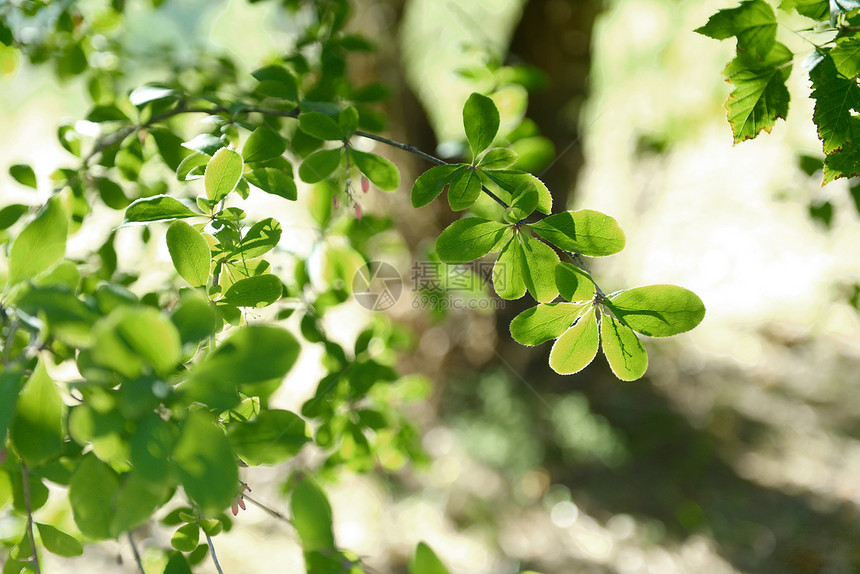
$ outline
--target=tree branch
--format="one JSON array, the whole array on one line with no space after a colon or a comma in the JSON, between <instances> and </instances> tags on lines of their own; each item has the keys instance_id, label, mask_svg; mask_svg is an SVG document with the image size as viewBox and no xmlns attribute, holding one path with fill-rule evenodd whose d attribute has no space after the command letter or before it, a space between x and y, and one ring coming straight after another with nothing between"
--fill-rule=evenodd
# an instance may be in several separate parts
<instances>
[{"instance_id":1,"label":"tree branch","mask_svg":"<svg viewBox=\"0 0 860 574\"><path fill-rule=\"evenodd\" d=\"M131 532L129 530L126 534L132 550L132 552L140 574L146 574L142 564L141 558Z\"/></svg>"},{"instance_id":2,"label":"tree branch","mask_svg":"<svg viewBox=\"0 0 860 574\"><path fill-rule=\"evenodd\" d=\"M26 528L31 548L31 553L30 561L33 566L35 574L41 574L40 566L34 534L33 523L31 496L29 485L29 479L28 470L26 465L22 460L21 464L22 478L22 485L25 502L25 506L27 514L27 521Z\"/></svg>"},{"instance_id":3,"label":"tree branch","mask_svg":"<svg viewBox=\"0 0 860 574\"><path fill-rule=\"evenodd\" d=\"M218 574L224 574L219 562L215 551L214 546L210 537L204 530L204 535L206 538L209 549Z\"/></svg>"}]
</instances>

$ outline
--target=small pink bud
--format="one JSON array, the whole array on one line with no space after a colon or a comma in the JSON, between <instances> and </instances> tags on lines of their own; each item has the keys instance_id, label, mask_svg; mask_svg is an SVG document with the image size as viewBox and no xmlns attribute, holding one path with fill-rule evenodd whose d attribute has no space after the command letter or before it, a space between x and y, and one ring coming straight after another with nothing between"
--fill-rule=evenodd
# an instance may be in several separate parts
<instances>
[{"instance_id":1,"label":"small pink bud","mask_svg":"<svg viewBox=\"0 0 860 574\"><path fill-rule=\"evenodd\" d=\"M362 209L361 207L357 202L354 207L356 218L360 220L362 217Z\"/></svg>"},{"instance_id":2,"label":"small pink bud","mask_svg":"<svg viewBox=\"0 0 860 574\"><path fill-rule=\"evenodd\" d=\"M335 195L332 200L332 205L334 208L338 208L339 206L339 201L337 197Z\"/></svg>"},{"instance_id":3,"label":"small pink bud","mask_svg":"<svg viewBox=\"0 0 860 574\"><path fill-rule=\"evenodd\" d=\"M361 188L364 193L366 193L369 191L369 187L370 183L367 177L366 176L362 176L361 181Z\"/></svg>"}]
</instances>

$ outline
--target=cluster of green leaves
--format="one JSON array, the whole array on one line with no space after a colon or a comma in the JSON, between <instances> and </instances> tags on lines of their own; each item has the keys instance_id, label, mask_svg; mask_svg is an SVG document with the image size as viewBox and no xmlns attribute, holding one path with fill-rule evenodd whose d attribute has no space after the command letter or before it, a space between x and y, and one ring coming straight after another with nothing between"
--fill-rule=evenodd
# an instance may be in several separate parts
<instances>
[{"instance_id":1,"label":"cluster of green leaves","mask_svg":"<svg viewBox=\"0 0 860 574\"><path fill-rule=\"evenodd\" d=\"M839 178L860 175L860 146L854 144L860 140L860 124L856 114L860 111L860 26L860 3L854 0L783 0L778 8L786 12L793 11L815 22L812 32L824 36L824 41L813 43L815 47L806 62L813 90L811 96L815 102L814 118L825 156L823 184ZM788 47L777 41L779 21L774 10L766 0L742 0L739 6L718 11L697 32L715 39L737 38L737 54L723 73L734 86L727 102L728 118L736 143L756 137L761 131L770 132L777 119L787 117L790 99L786 85L795 55Z\"/></svg>"}]
</instances>

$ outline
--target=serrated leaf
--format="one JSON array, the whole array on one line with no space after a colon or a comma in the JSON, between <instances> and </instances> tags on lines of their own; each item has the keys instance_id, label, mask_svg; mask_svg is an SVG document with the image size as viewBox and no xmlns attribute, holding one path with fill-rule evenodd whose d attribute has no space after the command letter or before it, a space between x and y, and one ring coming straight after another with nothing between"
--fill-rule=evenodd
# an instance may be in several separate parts
<instances>
[{"instance_id":1,"label":"serrated leaf","mask_svg":"<svg viewBox=\"0 0 860 574\"><path fill-rule=\"evenodd\" d=\"M201 134L190 140L182 143L182 146L187 148L204 154L211 157L220 149L224 148L226 144L220 137L210 134Z\"/></svg>"},{"instance_id":2,"label":"serrated leaf","mask_svg":"<svg viewBox=\"0 0 860 574\"><path fill-rule=\"evenodd\" d=\"M829 183L839 178L860 176L860 145L845 145L843 148L826 156L824 163L823 181L822 185ZM860 133L860 119L856 118L852 118L852 125L855 133Z\"/></svg>"},{"instance_id":3,"label":"serrated leaf","mask_svg":"<svg viewBox=\"0 0 860 574\"><path fill-rule=\"evenodd\" d=\"M218 202L234 189L242 176L243 168L243 158L235 151L227 148L220 148L208 162L204 176L204 184L207 197L211 203Z\"/></svg>"},{"instance_id":4,"label":"serrated leaf","mask_svg":"<svg viewBox=\"0 0 860 574\"><path fill-rule=\"evenodd\" d=\"M310 441L310 432L305 421L290 411L273 409L261 411L254 420L231 424L229 428L228 438L237 455L249 465L254 466L262 464L271 465L283 462L296 455L306 443Z\"/></svg>"},{"instance_id":5,"label":"serrated leaf","mask_svg":"<svg viewBox=\"0 0 860 574\"><path fill-rule=\"evenodd\" d=\"M251 184L265 192L282 197L288 200L295 201L297 198L297 190L296 185L292 177L284 171L274 168L266 167L253 170L252 172L244 174L245 179Z\"/></svg>"},{"instance_id":6,"label":"serrated leaf","mask_svg":"<svg viewBox=\"0 0 860 574\"><path fill-rule=\"evenodd\" d=\"M202 234L184 221L179 220L173 222L169 227L166 234L166 240L168 249L175 268L181 277L192 287L205 286L209 278L211 255L209 244Z\"/></svg>"},{"instance_id":7,"label":"serrated leaf","mask_svg":"<svg viewBox=\"0 0 860 574\"><path fill-rule=\"evenodd\" d=\"M328 177L331 173L337 169L340 164L341 154L342 148L317 150L306 158L299 167L299 175L302 180L307 183L316 183Z\"/></svg>"},{"instance_id":8,"label":"serrated leaf","mask_svg":"<svg viewBox=\"0 0 860 574\"><path fill-rule=\"evenodd\" d=\"M282 228L279 222L271 218L266 218L253 225L246 233L242 239L234 255L240 255L246 260L258 257L272 250L279 242L282 232Z\"/></svg>"},{"instance_id":9,"label":"serrated leaf","mask_svg":"<svg viewBox=\"0 0 860 574\"><path fill-rule=\"evenodd\" d=\"M816 101L813 119L818 128L818 134L823 144L823 149L826 154L831 154L854 140L855 112L860 109L860 89L855 79L845 79L838 74L832 58L824 56L810 72L813 89L811 96Z\"/></svg>"},{"instance_id":10,"label":"serrated leaf","mask_svg":"<svg viewBox=\"0 0 860 574\"><path fill-rule=\"evenodd\" d=\"M9 425L9 438L19 456L31 467L37 467L58 456L62 450L64 433L62 422L65 408L55 382L49 377L43 360L39 360L33 373L24 385L18 396L14 414Z\"/></svg>"},{"instance_id":11,"label":"serrated leaf","mask_svg":"<svg viewBox=\"0 0 860 574\"><path fill-rule=\"evenodd\" d=\"M463 124L472 153L475 158L492 143L498 131L500 123L500 116L495 104L490 98L477 93L472 93L465 103L463 111Z\"/></svg>"},{"instance_id":12,"label":"serrated leaf","mask_svg":"<svg viewBox=\"0 0 860 574\"><path fill-rule=\"evenodd\" d=\"M488 151L476 166L484 170L494 170L503 169L511 166L518 160L518 154L511 149L505 148L496 148Z\"/></svg>"},{"instance_id":13,"label":"serrated leaf","mask_svg":"<svg viewBox=\"0 0 860 574\"><path fill-rule=\"evenodd\" d=\"M279 278L270 274L265 274L242 279L233 283L218 302L239 307L265 307L275 302L281 298L283 291L283 286Z\"/></svg>"},{"instance_id":14,"label":"serrated leaf","mask_svg":"<svg viewBox=\"0 0 860 574\"><path fill-rule=\"evenodd\" d=\"M502 248L499 256L493 268L493 283L494 289L499 296L505 299L512 300L522 298L527 290L523 270L525 265L523 252L521 244L517 237L512 237Z\"/></svg>"},{"instance_id":15,"label":"serrated leaf","mask_svg":"<svg viewBox=\"0 0 860 574\"><path fill-rule=\"evenodd\" d=\"M259 126L249 137L244 144L242 151L242 157L246 163L264 161L281 156L286 149L288 143L279 134L267 126Z\"/></svg>"},{"instance_id":16,"label":"serrated leaf","mask_svg":"<svg viewBox=\"0 0 860 574\"><path fill-rule=\"evenodd\" d=\"M183 203L167 195L157 195L136 200L126 208L124 223L146 223L171 220L190 217L201 216L201 214L193 211Z\"/></svg>"},{"instance_id":17,"label":"serrated leaf","mask_svg":"<svg viewBox=\"0 0 860 574\"><path fill-rule=\"evenodd\" d=\"M27 164L16 164L9 167L9 173L11 177L21 184L36 189L37 187L37 182L35 173L31 166Z\"/></svg>"},{"instance_id":18,"label":"serrated leaf","mask_svg":"<svg viewBox=\"0 0 860 574\"><path fill-rule=\"evenodd\" d=\"M65 252L68 229L68 216L59 196L52 196L14 240L9 253L8 285L11 286L23 280L31 278L50 267L62 258Z\"/></svg>"},{"instance_id":19,"label":"serrated leaf","mask_svg":"<svg viewBox=\"0 0 860 574\"><path fill-rule=\"evenodd\" d=\"M75 523L83 535L95 539L106 539L111 537L110 524L114 510L110 502L115 494L119 487L119 481L115 472L105 463L101 461L93 454L89 453L84 458L71 478L69 489L69 498Z\"/></svg>"},{"instance_id":20,"label":"serrated leaf","mask_svg":"<svg viewBox=\"0 0 860 574\"><path fill-rule=\"evenodd\" d=\"M520 233L523 262L522 274L524 282L529 292L538 302L547 303L556 298L559 294L554 275L556 267L559 263L559 257L553 249L539 240L530 238Z\"/></svg>"},{"instance_id":21,"label":"serrated leaf","mask_svg":"<svg viewBox=\"0 0 860 574\"><path fill-rule=\"evenodd\" d=\"M452 164L450 165L441 165L430 168L417 178L411 190L411 199L413 207L421 207L429 204L439 195L450 182L454 173L460 170L466 169L463 164Z\"/></svg>"},{"instance_id":22,"label":"serrated leaf","mask_svg":"<svg viewBox=\"0 0 860 574\"><path fill-rule=\"evenodd\" d=\"M593 280L589 274L574 264L562 262L555 269L554 274L556 284L562 297L569 301L591 301L594 297L596 291L596 287Z\"/></svg>"},{"instance_id":23,"label":"serrated leaf","mask_svg":"<svg viewBox=\"0 0 860 574\"><path fill-rule=\"evenodd\" d=\"M779 7L783 10L787 11L793 8L800 14L809 18L820 21L826 18L830 13L830 4L829 0L782 0Z\"/></svg>"},{"instance_id":24,"label":"serrated leaf","mask_svg":"<svg viewBox=\"0 0 860 574\"><path fill-rule=\"evenodd\" d=\"M514 340L523 345L534 346L559 337L565 331L571 326L589 302L558 302L556 303L540 304L524 311L515 317L510 324L510 332Z\"/></svg>"},{"instance_id":25,"label":"serrated leaf","mask_svg":"<svg viewBox=\"0 0 860 574\"><path fill-rule=\"evenodd\" d=\"M769 54L776 42L777 21L772 7L764 0L743 0L737 8L719 10L716 14L712 15L707 23L694 31L706 36L720 40L736 36L738 52L748 52L757 59L762 60Z\"/></svg>"},{"instance_id":26,"label":"serrated leaf","mask_svg":"<svg viewBox=\"0 0 860 574\"><path fill-rule=\"evenodd\" d=\"M393 162L378 155L359 151L354 149L350 149L349 153L357 168L376 186L385 191L395 191L399 187L400 179L399 171Z\"/></svg>"},{"instance_id":27,"label":"serrated leaf","mask_svg":"<svg viewBox=\"0 0 860 574\"><path fill-rule=\"evenodd\" d=\"M83 553L83 546L76 538L50 525L36 522L35 524L39 532L42 543L47 550L60 556L70 557L79 556Z\"/></svg>"},{"instance_id":28,"label":"serrated leaf","mask_svg":"<svg viewBox=\"0 0 860 574\"><path fill-rule=\"evenodd\" d=\"M620 321L639 333L655 337L667 337L687 331L698 325L705 316L705 308L700 298L693 292L675 285L652 285L632 289L611 295L605 300L605 304Z\"/></svg>"},{"instance_id":29,"label":"serrated leaf","mask_svg":"<svg viewBox=\"0 0 860 574\"><path fill-rule=\"evenodd\" d=\"M546 217L539 221L528 225L534 232L562 250L595 257L611 255L619 252L624 248L626 241L624 233L614 218L600 212L585 209L574 211L568 211Z\"/></svg>"},{"instance_id":30,"label":"serrated leaf","mask_svg":"<svg viewBox=\"0 0 860 574\"><path fill-rule=\"evenodd\" d=\"M304 477L294 487L290 501L293 525L299 536L304 553L335 549L332 529L332 514L330 505L324 492L310 477Z\"/></svg>"},{"instance_id":31,"label":"serrated leaf","mask_svg":"<svg viewBox=\"0 0 860 574\"><path fill-rule=\"evenodd\" d=\"M726 103L728 119L733 131L735 143L753 138L763 130L769 134L778 118L785 119L788 113L790 96L785 83L791 71L791 63L793 55L784 45L778 43L762 62L747 54L741 54L731 61L723 73L735 87Z\"/></svg>"},{"instance_id":32,"label":"serrated leaf","mask_svg":"<svg viewBox=\"0 0 860 574\"><path fill-rule=\"evenodd\" d=\"M835 65L837 71L846 78L851 79L855 79L860 72L860 36L853 36L844 37L836 39L836 46L829 53Z\"/></svg>"},{"instance_id":33,"label":"serrated leaf","mask_svg":"<svg viewBox=\"0 0 860 574\"><path fill-rule=\"evenodd\" d=\"M436 253L443 262L451 264L465 263L481 257L491 252L501 249L498 245L506 235L510 235L510 228L502 223L476 217L469 217L453 223L441 233L436 242Z\"/></svg>"},{"instance_id":34,"label":"serrated leaf","mask_svg":"<svg viewBox=\"0 0 860 574\"><path fill-rule=\"evenodd\" d=\"M538 191L538 201L537 210L545 214L550 214L552 207L552 195L544 183L535 176L529 173L516 170L490 170L483 173L494 183L512 195L516 195L518 191L531 185Z\"/></svg>"},{"instance_id":35,"label":"serrated leaf","mask_svg":"<svg viewBox=\"0 0 860 574\"><path fill-rule=\"evenodd\" d=\"M421 542L417 545L415 554L410 561L409 566L409 574L449 574L449 571L427 544Z\"/></svg>"},{"instance_id":36,"label":"serrated leaf","mask_svg":"<svg viewBox=\"0 0 860 574\"><path fill-rule=\"evenodd\" d=\"M599 339L597 320L592 306L588 306L579 321L562 334L554 344L550 353L549 364L553 370L560 374L574 374L582 370L592 362L598 351Z\"/></svg>"},{"instance_id":37,"label":"serrated leaf","mask_svg":"<svg viewBox=\"0 0 860 574\"><path fill-rule=\"evenodd\" d=\"M235 457L224 434L215 421L208 413L199 410L189 412L182 426L179 438L173 451L173 457L181 483L187 495L198 505L204 516L215 516L230 505L237 492L238 480L238 469Z\"/></svg>"},{"instance_id":38,"label":"serrated leaf","mask_svg":"<svg viewBox=\"0 0 860 574\"><path fill-rule=\"evenodd\" d=\"M303 113L299 115L299 127L306 133L312 136L323 140L332 141L342 141L347 137L334 118L328 115L320 112L311 111Z\"/></svg>"},{"instance_id":39,"label":"serrated leaf","mask_svg":"<svg viewBox=\"0 0 860 574\"><path fill-rule=\"evenodd\" d=\"M624 381L632 381L641 378L646 372L648 365L648 357L645 349L635 332L608 314L603 314L601 318L601 342L603 351L615 376Z\"/></svg>"},{"instance_id":40,"label":"serrated leaf","mask_svg":"<svg viewBox=\"0 0 860 574\"><path fill-rule=\"evenodd\" d=\"M473 168L466 168L452 175L448 190L448 201L452 210L457 211L468 209L476 202L480 195L482 190L481 178Z\"/></svg>"}]
</instances>

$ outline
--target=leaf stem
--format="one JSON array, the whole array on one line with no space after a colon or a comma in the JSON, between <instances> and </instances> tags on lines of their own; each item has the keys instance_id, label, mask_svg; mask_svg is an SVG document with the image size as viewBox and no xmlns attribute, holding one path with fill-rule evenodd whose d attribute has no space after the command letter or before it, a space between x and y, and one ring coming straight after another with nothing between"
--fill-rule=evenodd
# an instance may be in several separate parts
<instances>
[{"instance_id":1,"label":"leaf stem","mask_svg":"<svg viewBox=\"0 0 860 574\"><path fill-rule=\"evenodd\" d=\"M40 566L34 534L33 523L31 496L29 485L29 475L26 463L21 461L22 485L27 515L27 523L26 528L31 548L32 553L29 561L33 566L35 574L41 574Z\"/></svg>"},{"instance_id":2,"label":"leaf stem","mask_svg":"<svg viewBox=\"0 0 860 574\"><path fill-rule=\"evenodd\" d=\"M283 514L276 510L256 500L247 494L243 492L242 497L273 517L282 521L288 524L292 525L292 521L287 517Z\"/></svg>"},{"instance_id":3,"label":"leaf stem","mask_svg":"<svg viewBox=\"0 0 860 574\"><path fill-rule=\"evenodd\" d=\"M132 550L132 552L140 574L146 574L142 564L141 557L138 550L135 542L132 535L131 531L127 531L126 534Z\"/></svg>"},{"instance_id":4,"label":"leaf stem","mask_svg":"<svg viewBox=\"0 0 860 574\"><path fill-rule=\"evenodd\" d=\"M224 574L219 562L210 536L203 530L204 534L206 538L209 549L218 574Z\"/></svg>"}]
</instances>

